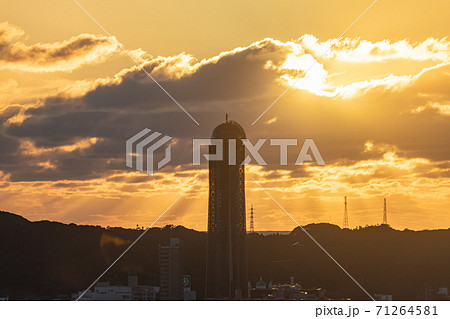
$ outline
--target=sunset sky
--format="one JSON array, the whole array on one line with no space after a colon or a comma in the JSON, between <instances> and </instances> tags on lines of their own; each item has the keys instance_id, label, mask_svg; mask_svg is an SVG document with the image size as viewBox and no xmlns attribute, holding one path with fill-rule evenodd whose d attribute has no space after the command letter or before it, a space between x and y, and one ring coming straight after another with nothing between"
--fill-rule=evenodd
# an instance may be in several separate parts
<instances>
[{"instance_id":1,"label":"sunset sky","mask_svg":"<svg viewBox=\"0 0 450 319\"><path fill-rule=\"evenodd\" d=\"M13 212L32 220L46 219L68 223L131 227L148 226L199 176L199 181L155 226L178 224L199 230L207 230L208 173L206 161L200 166L192 166L192 138L209 138L214 127L224 121L226 112L244 127L250 140L281 138L314 139L326 164L320 167L314 163L298 166L293 164L301 146L290 148L288 166L279 165L279 151L267 144L261 151L269 165L260 167L253 162L247 168L247 207L255 206L255 230L292 230L296 225L251 179L257 180L299 223L328 222L342 226L344 195L348 197L350 227L378 224L382 222L383 198L387 197L390 226L399 229L450 228L450 42L448 38L450 2L446 0L380 0L330 49L331 45L373 1L342 0L290 1L149 1L139 0L117 1L83 0L79 1L98 21L201 125L196 125L72 0L0 1L0 210ZM125 167L125 141L145 127L172 136L172 162L152 176ZM295 81L294 86L253 126L260 114ZM297 78L308 68L307 74L296 83Z\"/></svg>"}]
</instances>

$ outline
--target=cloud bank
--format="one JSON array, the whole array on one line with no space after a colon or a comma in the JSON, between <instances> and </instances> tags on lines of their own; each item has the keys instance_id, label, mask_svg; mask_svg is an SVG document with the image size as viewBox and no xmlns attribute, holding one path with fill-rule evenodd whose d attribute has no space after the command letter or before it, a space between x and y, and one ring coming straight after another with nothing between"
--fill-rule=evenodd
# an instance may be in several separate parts
<instances>
[{"instance_id":1,"label":"cloud bank","mask_svg":"<svg viewBox=\"0 0 450 319\"><path fill-rule=\"evenodd\" d=\"M25 44L21 39L24 34L23 30L6 22L0 23L0 69L5 69L32 72L65 72L72 71L84 65L102 62L113 54L118 51L115 43L109 38L105 36L97 36L89 34L82 34L63 41L51 43L38 43L30 45Z\"/></svg>"},{"instance_id":2,"label":"cloud bank","mask_svg":"<svg viewBox=\"0 0 450 319\"><path fill-rule=\"evenodd\" d=\"M201 60L187 53L166 57L147 58L142 65L154 77L200 122L199 128L136 66L122 70L112 77L77 83L67 90L44 99L32 107L18 105L4 108L0 115L2 126L0 131L2 186L11 193L19 188L31 194L39 190L57 198L93 196L101 199L102 203L121 199L129 204L132 196L147 198L165 189L180 190L184 184L197 176L206 176L205 163L200 167L191 166L191 138L208 138L213 128L224 120L225 112L242 124L250 139L267 138L313 138L328 166L280 166L277 152L265 147L261 151L270 165L266 167L249 167L249 173L280 194L299 199L305 197L336 201L344 193L366 198L388 194L413 197L417 192L428 198L435 196L448 201L450 121L448 109L450 94L449 42L445 39L428 39L420 43L380 41L375 43L358 39L346 39L319 59L333 39L322 42L308 34L296 40L283 42L269 38ZM59 56L65 57L73 69L89 62L92 56L104 53L104 58L115 51L114 46L105 38L81 35L64 42L50 45L35 45L42 50L19 44L23 49L20 54L3 55L6 65L21 65L38 71L46 65L63 71ZM136 173L125 166L125 140L147 127L173 137L173 162L154 177ZM10 52L19 31L4 27L0 37ZM254 126L249 125L293 82L295 86ZM295 162L300 146L288 152L289 163ZM40 52L32 59L29 52ZM258 189L248 191L250 197Z\"/></svg>"}]
</instances>

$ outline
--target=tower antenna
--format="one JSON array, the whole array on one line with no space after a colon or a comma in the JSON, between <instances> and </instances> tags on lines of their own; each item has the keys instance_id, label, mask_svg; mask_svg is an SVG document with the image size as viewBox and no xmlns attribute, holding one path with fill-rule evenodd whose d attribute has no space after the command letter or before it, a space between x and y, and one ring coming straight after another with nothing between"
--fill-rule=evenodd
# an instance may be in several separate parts
<instances>
[{"instance_id":1,"label":"tower antenna","mask_svg":"<svg viewBox=\"0 0 450 319\"><path fill-rule=\"evenodd\" d=\"M386 225L388 224L387 217L387 209L386 198L384 198L384 202L383 217L383 224Z\"/></svg>"},{"instance_id":2,"label":"tower antenna","mask_svg":"<svg viewBox=\"0 0 450 319\"><path fill-rule=\"evenodd\" d=\"M254 220L253 209L253 205L251 205L250 218L250 232L252 233L256 232L254 230Z\"/></svg>"},{"instance_id":3,"label":"tower antenna","mask_svg":"<svg viewBox=\"0 0 450 319\"><path fill-rule=\"evenodd\" d=\"M344 212L344 216L343 227L344 229L348 229L349 227L348 213L347 204L347 196L345 196L344 199L345 208Z\"/></svg>"}]
</instances>

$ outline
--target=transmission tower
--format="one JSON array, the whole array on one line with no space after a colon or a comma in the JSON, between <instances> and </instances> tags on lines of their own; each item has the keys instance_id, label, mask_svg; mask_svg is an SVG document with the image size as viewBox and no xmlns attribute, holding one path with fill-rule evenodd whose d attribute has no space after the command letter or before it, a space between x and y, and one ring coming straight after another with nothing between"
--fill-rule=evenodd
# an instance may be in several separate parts
<instances>
[{"instance_id":1,"label":"transmission tower","mask_svg":"<svg viewBox=\"0 0 450 319\"><path fill-rule=\"evenodd\" d=\"M254 220L253 209L253 205L251 205L250 218L250 232L253 233L254 233Z\"/></svg>"},{"instance_id":2,"label":"transmission tower","mask_svg":"<svg viewBox=\"0 0 450 319\"><path fill-rule=\"evenodd\" d=\"M384 203L383 218L383 224L387 225L388 224L387 219L387 211L386 198L384 198Z\"/></svg>"},{"instance_id":3,"label":"transmission tower","mask_svg":"<svg viewBox=\"0 0 450 319\"><path fill-rule=\"evenodd\" d=\"M344 230L346 227L348 230L349 226L348 214L347 203L347 198L345 195L344 200L345 208L344 215L344 219L343 226Z\"/></svg>"}]
</instances>

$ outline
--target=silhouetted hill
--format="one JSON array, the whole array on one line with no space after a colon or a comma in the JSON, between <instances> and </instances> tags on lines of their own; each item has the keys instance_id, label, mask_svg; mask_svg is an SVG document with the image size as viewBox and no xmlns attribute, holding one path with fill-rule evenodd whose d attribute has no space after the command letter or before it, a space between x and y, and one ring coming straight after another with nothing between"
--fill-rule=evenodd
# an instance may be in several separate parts
<instances>
[{"instance_id":1,"label":"silhouetted hill","mask_svg":"<svg viewBox=\"0 0 450 319\"><path fill-rule=\"evenodd\" d=\"M358 282L371 293L393 294L395 299L423 299L426 287L450 286L450 230L416 231L397 231L385 225L362 228L355 230L341 229L337 226L326 224L315 224L304 227ZM285 280L285 274L291 274L306 287L316 286L325 288L331 296L338 297L349 296L362 300L364 296L361 291L298 226L289 236L278 236L274 239L269 236L265 238L255 234L249 235L249 254L252 260L251 272L255 281L256 274L260 273L276 282ZM268 266L271 259L273 266Z\"/></svg>"},{"instance_id":2,"label":"silhouetted hill","mask_svg":"<svg viewBox=\"0 0 450 319\"><path fill-rule=\"evenodd\" d=\"M13 299L51 299L60 294L67 294L87 288L98 275L104 271L143 230L76 225L45 221L31 222L15 214L0 211L0 296L8 295ZM341 229L337 226L328 224L312 224L304 227L342 266L372 294L378 293L393 294L395 299L423 299L425 287L450 286L450 230L416 231L399 231L386 226L372 226L355 230ZM266 281L286 283L291 275L305 287L323 287L331 297L351 297L357 299L368 299L364 294L345 274L300 228L296 228L288 235L262 235L255 233L248 235L249 277L253 286L261 274ZM158 248L160 244L167 244L171 237L182 238L183 273L192 275L192 288L196 290L199 298L203 298L206 250L206 233L180 227L167 226L163 228L152 228L110 271L102 280L126 284L128 270L137 270L140 283L158 285Z\"/></svg>"}]
</instances>

